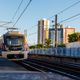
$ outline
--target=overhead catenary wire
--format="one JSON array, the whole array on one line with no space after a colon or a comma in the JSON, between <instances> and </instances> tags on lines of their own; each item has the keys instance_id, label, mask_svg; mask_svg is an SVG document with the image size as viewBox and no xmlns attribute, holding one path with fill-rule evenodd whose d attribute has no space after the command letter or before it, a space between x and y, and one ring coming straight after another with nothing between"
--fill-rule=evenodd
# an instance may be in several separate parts
<instances>
[{"instance_id":1,"label":"overhead catenary wire","mask_svg":"<svg viewBox=\"0 0 80 80\"><path fill-rule=\"evenodd\" d=\"M80 13L77 14L72 16L59 22L60 23L64 22L71 19L75 17L80 16Z\"/></svg>"},{"instance_id":2,"label":"overhead catenary wire","mask_svg":"<svg viewBox=\"0 0 80 80\"><path fill-rule=\"evenodd\" d=\"M80 3L80 1L78 1L69 6L57 13L58 15L66 11L76 5ZM80 14L77 14L73 16L64 20L59 23L61 23L68 20L73 18L79 16ZM38 32L33 32L35 33L28 34L31 36L37 33ZM49 19L55 16L56 15L52 16L46 19ZM33 27L33 26L32 25L32 27Z\"/></svg>"},{"instance_id":3,"label":"overhead catenary wire","mask_svg":"<svg viewBox=\"0 0 80 80\"><path fill-rule=\"evenodd\" d=\"M0 21L0 23L9 23L11 21Z\"/></svg>"},{"instance_id":4,"label":"overhead catenary wire","mask_svg":"<svg viewBox=\"0 0 80 80\"><path fill-rule=\"evenodd\" d=\"M3 26L11 23L13 22L7 22L3 24L1 25Z\"/></svg>"},{"instance_id":5,"label":"overhead catenary wire","mask_svg":"<svg viewBox=\"0 0 80 80\"><path fill-rule=\"evenodd\" d=\"M11 20L11 21L14 20L15 17L21 6L23 2L23 0L21 0L21 1L18 7Z\"/></svg>"},{"instance_id":6,"label":"overhead catenary wire","mask_svg":"<svg viewBox=\"0 0 80 80\"><path fill-rule=\"evenodd\" d=\"M33 26L32 25L28 31L30 30L31 31L33 29L35 29L33 28L38 26L36 25Z\"/></svg>"},{"instance_id":7,"label":"overhead catenary wire","mask_svg":"<svg viewBox=\"0 0 80 80\"><path fill-rule=\"evenodd\" d=\"M13 26L14 27L22 16L27 9L30 4L32 1L32 0L29 1L29 2L24 9L16 21Z\"/></svg>"},{"instance_id":8,"label":"overhead catenary wire","mask_svg":"<svg viewBox=\"0 0 80 80\"><path fill-rule=\"evenodd\" d=\"M21 1L15 13L10 21L11 22L7 22L5 23L0 25L2 27L9 27L7 26L3 26L11 23L12 23L12 21L15 17L17 13L20 8L23 1L24 0L21 0ZM4 22L3 20L2 22Z\"/></svg>"},{"instance_id":9,"label":"overhead catenary wire","mask_svg":"<svg viewBox=\"0 0 80 80\"><path fill-rule=\"evenodd\" d=\"M0 28L8 28L9 26L0 25Z\"/></svg>"},{"instance_id":10,"label":"overhead catenary wire","mask_svg":"<svg viewBox=\"0 0 80 80\"><path fill-rule=\"evenodd\" d=\"M31 36L35 34L37 34L37 32L34 32L29 34Z\"/></svg>"},{"instance_id":11,"label":"overhead catenary wire","mask_svg":"<svg viewBox=\"0 0 80 80\"><path fill-rule=\"evenodd\" d=\"M68 20L65 22L66 21L62 22L63 24L66 23L80 23L79 21L77 22L73 22L76 21L78 19L80 19L80 16L77 16L73 18L70 20Z\"/></svg>"},{"instance_id":12,"label":"overhead catenary wire","mask_svg":"<svg viewBox=\"0 0 80 80\"><path fill-rule=\"evenodd\" d=\"M31 36L38 33L37 32L33 32L33 33L27 34ZM52 25L46 25L52 27ZM45 24L44 26L46 26ZM34 25L37 26L37 25ZM53 25L54 26L54 25Z\"/></svg>"},{"instance_id":13,"label":"overhead catenary wire","mask_svg":"<svg viewBox=\"0 0 80 80\"><path fill-rule=\"evenodd\" d=\"M71 8L76 5L80 3L80 0L74 3L62 10L55 14L59 14L58 15ZM55 16L54 14L53 16L46 18L49 19ZM32 27L33 27L33 26L32 25Z\"/></svg>"},{"instance_id":14,"label":"overhead catenary wire","mask_svg":"<svg viewBox=\"0 0 80 80\"><path fill-rule=\"evenodd\" d=\"M58 15L64 12L65 11L66 11L76 5L80 3L80 0L76 2L69 6L57 13L56 14ZM52 16L48 18L49 19L55 16L55 15Z\"/></svg>"},{"instance_id":15,"label":"overhead catenary wire","mask_svg":"<svg viewBox=\"0 0 80 80\"><path fill-rule=\"evenodd\" d=\"M0 25L0 27L6 27L5 25L12 23L12 22L6 22L6 23ZM8 27L8 26L7 26Z\"/></svg>"},{"instance_id":16,"label":"overhead catenary wire","mask_svg":"<svg viewBox=\"0 0 80 80\"><path fill-rule=\"evenodd\" d=\"M60 14L74 6L80 3L80 1L78 1L73 4L64 9L58 13L56 14Z\"/></svg>"}]
</instances>

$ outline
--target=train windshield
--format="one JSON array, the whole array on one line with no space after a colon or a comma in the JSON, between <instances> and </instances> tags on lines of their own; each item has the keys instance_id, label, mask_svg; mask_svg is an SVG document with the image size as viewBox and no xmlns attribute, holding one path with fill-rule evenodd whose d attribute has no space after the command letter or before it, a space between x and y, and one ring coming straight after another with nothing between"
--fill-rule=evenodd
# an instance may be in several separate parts
<instances>
[{"instance_id":1,"label":"train windshield","mask_svg":"<svg viewBox=\"0 0 80 80\"><path fill-rule=\"evenodd\" d=\"M7 40L7 44L13 46L18 46L23 44L23 42L24 38L22 37L8 37Z\"/></svg>"}]
</instances>

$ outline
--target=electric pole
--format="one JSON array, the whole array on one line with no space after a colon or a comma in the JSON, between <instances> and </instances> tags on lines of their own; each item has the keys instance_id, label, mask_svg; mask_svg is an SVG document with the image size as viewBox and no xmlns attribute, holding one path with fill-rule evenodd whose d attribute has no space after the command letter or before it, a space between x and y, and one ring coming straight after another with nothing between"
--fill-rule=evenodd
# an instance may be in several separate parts
<instances>
[{"instance_id":1,"label":"electric pole","mask_svg":"<svg viewBox=\"0 0 80 80\"><path fill-rule=\"evenodd\" d=\"M55 16L55 48L57 48L57 13Z\"/></svg>"},{"instance_id":2,"label":"electric pole","mask_svg":"<svg viewBox=\"0 0 80 80\"><path fill-rule=\"evenodd\" d=\"M25 29L24 32L25 37L27 38L27 29Z\"/></svg>"}]
</instances>

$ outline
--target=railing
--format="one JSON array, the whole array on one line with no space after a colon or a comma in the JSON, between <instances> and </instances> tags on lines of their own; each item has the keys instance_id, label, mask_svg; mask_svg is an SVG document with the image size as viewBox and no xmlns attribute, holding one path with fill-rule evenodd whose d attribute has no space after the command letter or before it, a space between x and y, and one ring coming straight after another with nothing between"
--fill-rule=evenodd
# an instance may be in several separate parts
<instances>
[{"instance_id":1,"label":"railing","mask_svg":"<svg viewBox=\"0 0 80 80\"><path fill-rule=\"evenodd\" d=\"M30 50L29 54L37 54L48 55L59 56L72 57L79 57L80 59L80 48L51 48L45 49L47 48L41 49L35 49L37 48Z\"/></svg>"}]
</instances>

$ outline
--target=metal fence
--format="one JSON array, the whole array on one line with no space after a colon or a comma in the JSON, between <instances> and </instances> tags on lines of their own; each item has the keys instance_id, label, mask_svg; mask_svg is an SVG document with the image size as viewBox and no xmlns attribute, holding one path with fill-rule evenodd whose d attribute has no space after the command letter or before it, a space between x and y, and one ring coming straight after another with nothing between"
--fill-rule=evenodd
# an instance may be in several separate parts
<instances>
[{"instance_id":1,"label":"metal fence","mask_svg":"<svg viewBox=\"0 0 80 80\"><path fill-rule=\"evenodd\" d=\"M37 48L30 50L29 54L38 54L47 55L60 56L73 57L80 57L80 48L51 48L45 49L47 48L41 49L35 49Z\"/></svg>"}]
</instances>

